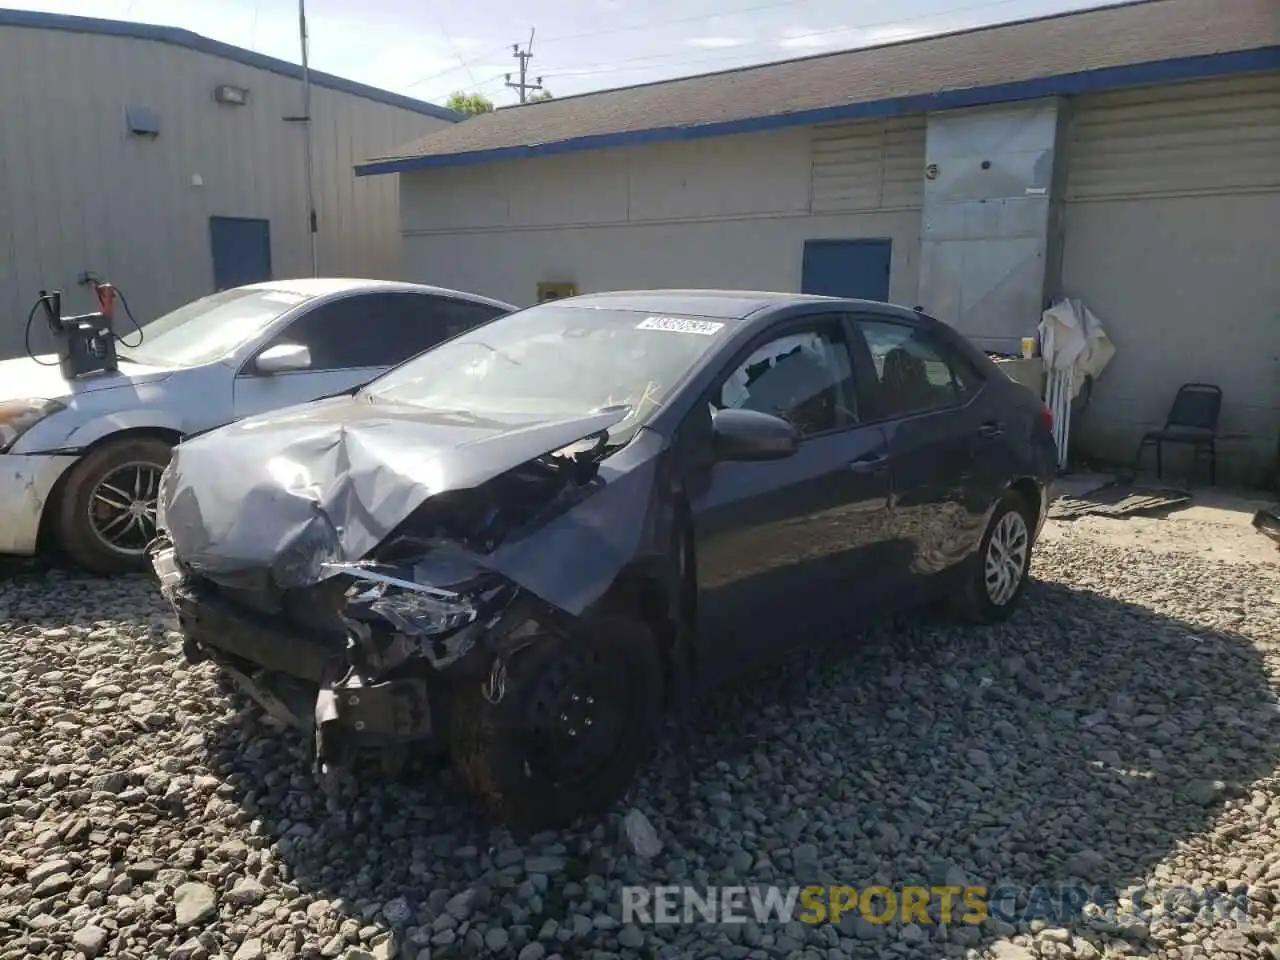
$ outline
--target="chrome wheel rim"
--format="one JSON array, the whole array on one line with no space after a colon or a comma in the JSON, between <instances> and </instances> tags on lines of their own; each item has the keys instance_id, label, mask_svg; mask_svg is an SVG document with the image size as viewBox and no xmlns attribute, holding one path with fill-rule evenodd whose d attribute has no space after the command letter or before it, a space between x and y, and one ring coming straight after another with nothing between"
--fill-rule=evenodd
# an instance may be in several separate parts
<instances>
[{"instance_id":1,"label":"chrome wheel rim","mask_svg":"<svg viewBox=\"0 0 1280 960\"><path fill-rule=\"evenodd\" d=\"M997 607L1006 605L1017 591L1025 575L1029 546L1029 534L1025 520L1017 510L1011 510L1000 518L989 539L985 562L985 584L989 599Z\"/></svg>"},{"instance_id":2,"label":"chrome wheel rim","mask_svg":"<svg viewBox=\"0 0 1280 960\"><path fill-rule=\"evenodd\" d=\"M94 487L89 499L88 524L100 542L115 552L130 556L142 555L148 545L157 535L156 512L160 478L163 468L157 464L139 461L120 465L102 477Z\"/></svg>"}]
</instances>

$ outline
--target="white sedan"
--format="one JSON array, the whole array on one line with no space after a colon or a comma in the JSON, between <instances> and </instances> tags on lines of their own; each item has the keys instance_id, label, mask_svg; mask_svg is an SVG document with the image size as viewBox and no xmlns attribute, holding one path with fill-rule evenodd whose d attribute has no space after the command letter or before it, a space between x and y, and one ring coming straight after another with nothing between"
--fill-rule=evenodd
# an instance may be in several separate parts
<instances>
[{"instance_id":1,"label":"white sedan","mask_svg":"<svg viewBox=\"0 0 1280 960\"><path fill-rule=\"evenodd\" d=\"M0 554L31 556L48 533L78 564L99 573L145 569L145 548L155 535L155 505L159 476L181 438L247 416L351 390L441 341L515 309L512 305L466 293L410 283L338 279L300 279L261 283L222 291L188 304L145 325L139 346L119 346L119 371L67 382L52 356L0 361ZM131 343L138 333L116 319L117 329Z\"/></svg>"}]
</instances>

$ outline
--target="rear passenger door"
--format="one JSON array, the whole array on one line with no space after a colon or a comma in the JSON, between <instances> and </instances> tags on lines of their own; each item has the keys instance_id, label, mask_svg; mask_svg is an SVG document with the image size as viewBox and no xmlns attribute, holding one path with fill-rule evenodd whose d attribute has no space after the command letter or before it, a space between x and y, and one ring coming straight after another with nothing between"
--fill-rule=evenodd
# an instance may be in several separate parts
<instances>
[{"instance_id":1,"label":"rear passenger door","mask_svg":"<svg viewBox=\"0 0 1280 960\"><path fill-rule=\"evenodd\" d=\"M987 415L982 376L929 325L880 314L860 314L853 321L862 338L858 358L865 373L861 379L873 387L868 403L887 435L891 495L889 517L891 536L905 548L897 555L909 559L901 574L904 586L927 592L934 584L934 578L955 568L980 536L987 508L993 497L991 472L983 466L983 453L1000 435L1002 425ZM902 599L916 599L915 590L907 589Z\"/></svg>"}]
</instances>

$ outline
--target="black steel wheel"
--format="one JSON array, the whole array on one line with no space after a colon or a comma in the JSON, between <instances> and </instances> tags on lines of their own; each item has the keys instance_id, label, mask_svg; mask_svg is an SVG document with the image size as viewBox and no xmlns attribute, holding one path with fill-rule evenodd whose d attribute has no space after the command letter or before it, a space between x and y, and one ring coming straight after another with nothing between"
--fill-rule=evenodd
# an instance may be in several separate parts
<instances>
[{"instance_id":1,"label":"black steel wheel","mask_svg":"<svg viewBox=\"0 0 1280 960\"><path fill-rule=\"evenodd\" d=\"M657 741L663 712L662 659L646 625L632 618L612 617L595 621L567 635L544 635L512 657L497 697L491 684L475 684L456 692L451 719L451 754L465 784L502 820L515 828L537 830L564 826L581 817L602 812L622 796Z\"/></svg>"}]
</instances>

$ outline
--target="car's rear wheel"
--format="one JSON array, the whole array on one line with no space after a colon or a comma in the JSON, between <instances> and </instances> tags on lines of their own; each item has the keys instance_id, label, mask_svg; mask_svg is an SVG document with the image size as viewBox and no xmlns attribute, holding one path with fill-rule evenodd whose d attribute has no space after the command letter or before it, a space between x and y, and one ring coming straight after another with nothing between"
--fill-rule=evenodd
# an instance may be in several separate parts
<instances>
[{"instance_id":1,"label":"car's rear wheel","mask_svg":"<svg viewBox=\"0 0 1280 960\"><path fill-rule=\"evenodd\" d=\"M1011 489L1003 495L992 514L973 562L960 591L953 599L953 611L962 619L976 623L993 623L1004 619L1012 613L1024 594L1031 560L1033 523L1030 510L1023 497Z\"/></svg>"},{"instance_id":2,"label":"car's rear wheel","mask_svg":"<svg viewBox=\"0 0 1280 960\"><path fill-rule=\"evenodd\" d=\"M171 444L155 437L126 437L108 442L88 453L68 471L55 516L57 541L73 561L92 572L109 575L147 570L146 546L157 536L156 510L160 476L171 457Z\"/></svg>"},{"instance_id":3,"label":"car's rear wheel","mask_svg":"<svg viewBox=\"0 0 1280 960\"><path fill-rule=\"evenodd\" d=\"M539 830L565 826L580 817L601 813L625 793L641 763L648 757L659 733L662 714L662 672L659 652L649 629L631 617L610 617L594 621L567 635L546 635L512 656L498 690L478 683L458 691L451 716L451 756L466 785L502 820L516 829Z\"/></svg>"}]
</instances>

